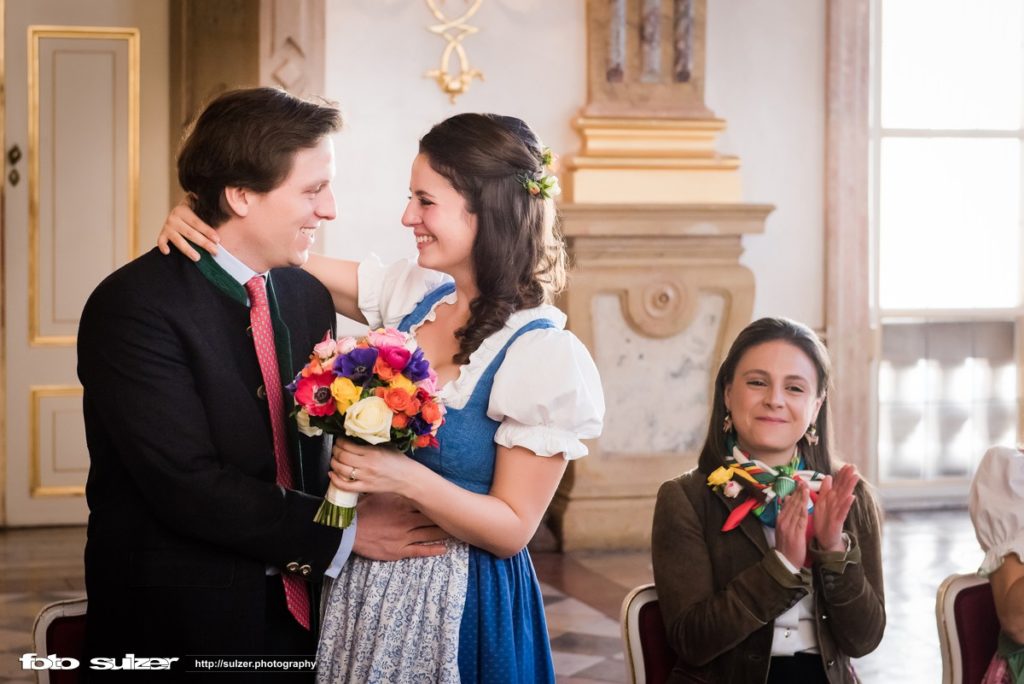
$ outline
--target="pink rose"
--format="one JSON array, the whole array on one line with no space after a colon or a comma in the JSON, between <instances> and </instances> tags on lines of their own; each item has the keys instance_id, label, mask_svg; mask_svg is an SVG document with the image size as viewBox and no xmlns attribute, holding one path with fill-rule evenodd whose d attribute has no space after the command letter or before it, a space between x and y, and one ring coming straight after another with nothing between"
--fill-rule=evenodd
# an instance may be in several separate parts
<instances>
[{"instance_id":1,"label":"pink rose","mask_svg":"<svg viewBox=\"0 0 1024 684\"><path fill-rule=\"evenodd\" d=\"M724 495L729 498L736 498L742 490L741 485L733 480L731 480L724 484L723 491Z\"/></svg>"},{"instance_id":2,"label":"pink rose","mask_svg":"<svg viewBox=\"0 0 1024 684\"><path fill-rule=\"evenodd\" d=\"M404 347L408 337L403 333L394 328L389 327L376 330L369 333L368 337L370 344L376 347Z\"/></svg>"},{"instance_id":3,"label":"pink rose","mask_svg":"<svg viewBox=\"0 0 1024 684\"><path fill-rule=\"evenodd\" d=\"M337 352L339 355L343 354L347 354L357 347L357 342L356 338L348 336L337 339Z\"/></svg>"},{"instance_id":4,"label":"pink rose","mask_svg":"<svg viewBox=\"0 0 1024 684\"><path fill-rule=\"evenodd\" d=\"M322 362L330 359L336 355L338 346L336 341L330 337L330 332L328 331L323 340L314 346L313 352Z\"/></svg>"},{"instance_id":5,"label":"pink rose","mask_svg":"<svg viewBox=\"0 0 1024 684\"><path fill-rule=\"evenodd\" d=\"M406 367L411 357L411 353L403 347L399 346L385 346L379 348L379 359L383 360L386 364L396 371L400 372Z\"/></svg>"}]
</instances>

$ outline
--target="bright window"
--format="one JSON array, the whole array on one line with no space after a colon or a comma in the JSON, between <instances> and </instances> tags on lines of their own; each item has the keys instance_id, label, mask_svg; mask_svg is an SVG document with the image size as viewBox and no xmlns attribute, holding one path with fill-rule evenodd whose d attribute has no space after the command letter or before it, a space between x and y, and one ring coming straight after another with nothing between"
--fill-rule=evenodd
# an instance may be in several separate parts
<instances>
[{"instance_id":1,"label":"bright window","mask_svg":"<svg viewBox=\"0 0 1024 684\"><path fill-rule=\"evenodd\" d=\"M1024 171L1024 4L1019 0L981 0L969 3L949 0L875 0L872 54L872 243L875 274L874 303L882 338L877 380L879 476L883 482L969 478L987 445L1016 442L1019 432L1019 361L1024 329L1022 211Z\"/></svg>"}]
</instances>

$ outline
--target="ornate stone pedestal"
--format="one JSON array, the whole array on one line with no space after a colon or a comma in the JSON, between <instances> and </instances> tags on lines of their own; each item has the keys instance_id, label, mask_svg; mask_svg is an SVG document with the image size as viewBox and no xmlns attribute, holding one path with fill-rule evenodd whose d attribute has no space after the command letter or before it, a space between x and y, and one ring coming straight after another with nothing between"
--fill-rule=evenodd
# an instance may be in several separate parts
<instances>
[{"instance_id":1,"label":"ornate stone pedestal","mask_svg":"<svg viewBox=\"0 0 1024 684\"><path fill-rule=\"evenodd\" d=\"M751 319L755 279L739 262L744 234L761 232L772 206L742 204L738 159L716 153L715 140L726 125L703 105L704 0L587 0L590 100L575 124L582 138L581 153L567 159L562 224L574 265L569 289L560 303L569 316L568 327L591 349L601 374L607 402L605 432L590 444L591 455L571 464L552 505L549 523L564 550L643 548L649 545L655 495L661 483L693 467L706 435L712 385L719 363L736 335Z\"/></svg>"},{"instance_id":2,"label":"ornate stone pedestal","mask_svg":"<svg viewBox=\"0 0 1024 684\"><path fill-rule=\"evenodd\" d=\"M649 544L654 500L659 484L694 466L705 435L714 373L731 340L750 319L755 285L751 271L738 264L742 234L761 232L770 205L693 204L684 206L575 204L562 207L563 227L575 264L570 288L560 303L569 316L569 328L590 348L601 373L607 404L605 430L600 438L589 443L590 456L572 463L553 504L551 521L563 550L641 548Z\"/></svg>"}]
</instances>

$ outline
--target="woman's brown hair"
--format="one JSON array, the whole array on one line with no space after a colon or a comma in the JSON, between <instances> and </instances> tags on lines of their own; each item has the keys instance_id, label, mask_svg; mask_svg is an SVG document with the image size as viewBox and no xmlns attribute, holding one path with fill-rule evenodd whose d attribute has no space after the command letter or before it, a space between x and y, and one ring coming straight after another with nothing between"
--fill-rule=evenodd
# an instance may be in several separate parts
<instances>
[{"instance_id":1,"label":"woman's brown hair","mask_svg":"<svg viewBox=\"0 0 1024 684\"><path fill-rule=\"evenodd\" d=\"M832 456L830 452L830 412L828 398L831 388L831 362L827 351L817 335L803 324L784 318L763 318L749 324L737 336L719 370L715 381L712 408L707 434L697 465L702 472L709 473L723 464L726 453L726 436L722 428L727 411L724 400L725 388L733 382L736 369L741 359L750 348L772 341L785 341L803 352L811 361L815 368L817 377L817 396L823 400L815 424L819 440L816 445L801 443L800 452L809 468L825 474L832 473Z\"/></svg>"},{"instance_id":2,"label":"woman's brown hair","mask_svg":"<svg viewBox=\"0 0 1024 684\"><path fill-rule=\"evenodd\" d=\"M513 312L537 306L551 299L565 284L565 249L557 230L553 200L531 194L523 185L524 179L538 179L544 175L543 150L537 137L523 121L513 117L490 114L461 114L449 118L433 127L420 141L419 151L426 156L432 169L447 179L466 201L468 211L476 217L477 231L471 255L479 295L470 305L470 319L455 333L461 346L454 359L459 364L467 363L470 356L488 336L501 329Z\"/></svg>"}]
</instances>

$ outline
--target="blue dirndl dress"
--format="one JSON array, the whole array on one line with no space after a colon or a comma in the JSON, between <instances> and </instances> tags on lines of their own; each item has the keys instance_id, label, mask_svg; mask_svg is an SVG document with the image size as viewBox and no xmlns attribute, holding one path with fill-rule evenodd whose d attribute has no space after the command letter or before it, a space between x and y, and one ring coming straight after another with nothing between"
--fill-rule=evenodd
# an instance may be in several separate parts
<instances>
[{"instance_id":1,"label":"blue dirndl dress","mask_svg":"<svg viewBox=\"0 0 1024 684\"><path fill-rule=\"evenodd\" d=\"M322 632L317 658L317 680L323 682L387 682L542 683L555 681L540 586L526 548L507 560L462 542L452 542L445 556L384 562L353 556L324 596ZM463 409L449 408L438 436L439 447L417 449L411 456L462 488L484 495L491 490L496 454L495 435L500 424L486 415L493 381L509 347L523 332L556 326L547 319L535 319L517 330L486 368ZM455 289L450 281L431 291L401 322L398 328L406 333L423 321L437 303Z\"/></svg>"}]
</instances>

